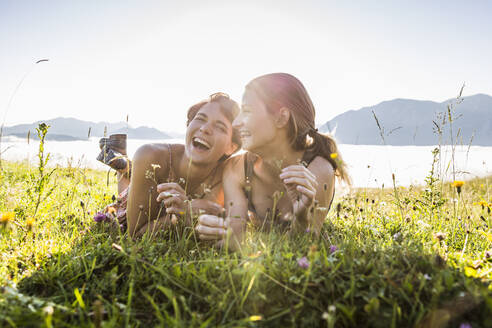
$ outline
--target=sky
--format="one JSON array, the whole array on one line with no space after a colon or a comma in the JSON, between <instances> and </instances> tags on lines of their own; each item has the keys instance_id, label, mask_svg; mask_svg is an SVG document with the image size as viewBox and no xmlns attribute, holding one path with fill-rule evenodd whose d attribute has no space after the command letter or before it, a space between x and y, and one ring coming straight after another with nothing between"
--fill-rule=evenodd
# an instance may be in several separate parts
<instances>
[{"instance_id":1,"label":"sky","mask_svg":"<svg viewBox=\"0 0 492 328\"><path fill-rule=\"evenodd\" d=\"M257 76L274 72L287 72L299 78L307 88L316 108L316 123L320 125L341 113L397 98L444 101L457 95L462 84L466 84L464 96L482 93L492 95L492 41L492 1L330 1L326 0L282 1L249 0L245 1L110 1L32 1L0 0L0 118L7 126L63 116L92 121L125 121L128 114L130 126L151 126L170 133L185 131L186 111L191 105L218 91L226 92L240 103L245 84ZM39 59L50 59L37 64Z\"/></svg>"}]
</instances>

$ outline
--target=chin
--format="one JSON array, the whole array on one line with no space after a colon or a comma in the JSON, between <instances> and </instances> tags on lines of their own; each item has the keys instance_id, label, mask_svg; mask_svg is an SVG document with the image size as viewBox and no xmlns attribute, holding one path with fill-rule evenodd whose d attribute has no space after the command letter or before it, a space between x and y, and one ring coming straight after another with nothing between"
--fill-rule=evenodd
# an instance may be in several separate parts
<instances>
[{"instance_id":1,"label":"chin","mask_svg":"<svg viewBox=\"0 0 492 328\"><path fill-rule=\"evenodd\" d=\"M193 164L198 165L207 165L213 163L218 162L218 158L210 151L206 152L194 150L193 147L189 153L189 157L190 157Z\"/></svg>"}]
</instances>

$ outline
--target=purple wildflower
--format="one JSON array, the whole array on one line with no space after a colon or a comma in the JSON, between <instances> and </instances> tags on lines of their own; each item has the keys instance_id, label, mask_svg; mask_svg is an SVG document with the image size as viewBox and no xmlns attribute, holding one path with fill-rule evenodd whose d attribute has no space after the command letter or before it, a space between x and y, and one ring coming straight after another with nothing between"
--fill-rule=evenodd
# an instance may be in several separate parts
<instances>
[{"instance_id":1,"label":"purple wildflower","mask_svg":"<svg viewBox=\"0 0 492 328\"><path fill-rule=\"evenodd\" d=\"M100 212L98 212L94 217L94 221L97 222L101 222L105 220L106 219L106 215L104 213Z\"/></svg>"},{"instance_id":2,"label":"purple wildflower","mask_svg":"<svg viewBox=\"0 0 492 328\"><path fill-rule=\"evenodd\" d=\"M472 328L471 324L467 323L461 323L459 327L460 328Z\"/></svg>"},{"instance_id":3,"label":"purple wildflower","mask_svg":"<svg viewBox=\"0 0 492 328\"><path fill-rule=\"evenodd\" d=\"M306 228L305 232L308 233L312 232L310 231L312 230L308 227L309 228Z\"/></svg>"},{"instance_id":4,"label":"purple wildflower","mask_svg":"<svg viewBox=\"0 0 492 328\"><path fill-rule=\"evenodd\" d=\"M335 245L331 245L329 250L330 254L333 253L338 250L338 247Z\"/></svg>"},{"instance_id":5,"label":"purple wildflower","mask_svg":"<svg viewBox=\"0 0 492 328\"><path fill-rule=\"evenodd\" d=\"M304 269L307 269L309 267L310 263L306 257L305 256L301 258L297 260L297 262L300 267Z\"/></svg>"}]
</instances>

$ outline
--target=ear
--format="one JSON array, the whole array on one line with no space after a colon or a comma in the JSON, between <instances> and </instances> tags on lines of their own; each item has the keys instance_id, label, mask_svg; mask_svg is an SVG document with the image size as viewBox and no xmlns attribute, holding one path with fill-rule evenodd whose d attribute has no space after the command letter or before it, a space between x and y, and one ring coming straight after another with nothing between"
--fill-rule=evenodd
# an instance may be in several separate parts
<instances>
[{"instance_id":1,"label":"ear","mask_svg":"<svg viewBox=\"0 0 492 328\"><path fill-rule=\"evenodd\" d=\"M286 107L281 107L278 112L276 121L276 125L278 128L282 128L284 127L288 124L290 117L291 114L289 109Z\"/></svg>"}]
</instances>

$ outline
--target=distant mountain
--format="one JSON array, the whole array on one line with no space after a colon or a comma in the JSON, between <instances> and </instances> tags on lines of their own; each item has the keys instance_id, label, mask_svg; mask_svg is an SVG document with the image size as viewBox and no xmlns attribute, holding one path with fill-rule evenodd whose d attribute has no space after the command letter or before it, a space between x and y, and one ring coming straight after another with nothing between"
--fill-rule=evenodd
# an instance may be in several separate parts
<instances>
[{"instance_id":1,"label":"distant mountain","mask_svg":"<svg viewBox=\"0 0 492 328\"><path fill-rule=\"evenodd\" d=\"M50 120L39 121L29 124L22 124L9 127L4 127L3 131L3 135L12 135L20 137L27 137L28 131L32 138L36 137L36 128L39 123L43 122L51 126L50 127L47 135L47 139L52 140L67 141L80 140L86 140L89 136L102 137L106 128L107 135L115 133L128 133L128 138L137 139L169 139L171 136L154 128L144 127L133 128L129 126L124 122L111 123L107 122L93 122L80 120L73 118L66 118L61 117Z\"/></svg>"},{"instance_id":2,"label":"distant mountain","mask_svg":"<svg viewBox=\"0 0 492 328\"><path fill-rule=\"evenodd\" d=\"M386 101L371 107L365 107L358 110L352 110L339 115L318 128L323 132L335 131L335 137L339 143L352 144L422 145L434 145L440 143L435 122L439 125L442 131L442 137L441 144L450 144L450 138L447 108L448 104L455 103L457 99L451 99L440 103L431 101L424 101L405 99L395 99L390 101ZM454 105L452 116L453 135L456 136L459 131L458 143L477 145L492 146L492 97L484 94L479 94L462 98L462 102ZM377 117L381 130L378 127L374 114ZM381 135L381 131L384 136L384 143ZM446 124L442 124L444 117Z\"/></svg>"}]
</instances>

